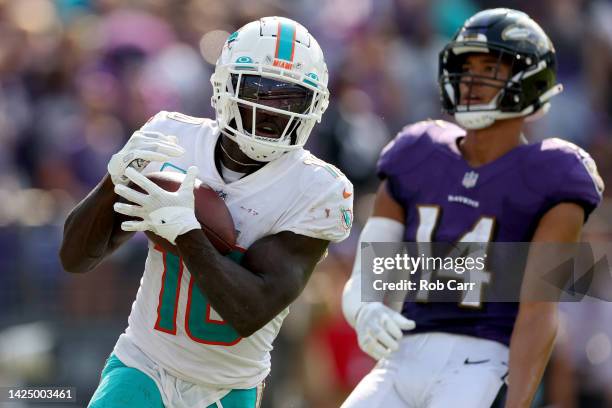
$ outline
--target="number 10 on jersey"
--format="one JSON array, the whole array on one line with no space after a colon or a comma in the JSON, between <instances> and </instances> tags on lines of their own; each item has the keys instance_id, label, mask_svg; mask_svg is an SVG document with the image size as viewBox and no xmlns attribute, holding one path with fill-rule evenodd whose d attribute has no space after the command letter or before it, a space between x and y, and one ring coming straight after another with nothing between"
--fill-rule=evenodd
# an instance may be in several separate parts
<instances>
[{"instance_id":1,"label":"number 10 on jersey","mask_svg":"<svg viewBox=\"0 0 612 408\"><path fill-rule=\"evenodd\" d=\"M191 340L202 344L228 346L237 344L241 338L234 328L226 322L213 316L214 312L207 298L198 287L193 277L189 277L188 294L185 313L184 328L187 335ZM164 268L162 279L157 310L157 318L154 329L173 335L177 335L177 318L184 267L182 260L179 256L161 250Z\"/></svg>"}]
</instances>

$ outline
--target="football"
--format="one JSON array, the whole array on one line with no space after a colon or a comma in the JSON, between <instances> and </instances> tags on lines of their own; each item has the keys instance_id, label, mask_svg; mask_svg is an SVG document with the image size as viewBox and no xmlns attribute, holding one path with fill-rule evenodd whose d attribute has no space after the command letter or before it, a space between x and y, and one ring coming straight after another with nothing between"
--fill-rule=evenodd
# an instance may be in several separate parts
<instances>
[{"instance_id":1,"label":"football","mask_svg":"<svg viewBox=\"0 0 612 408\"><path fill-rule=\"evenodd\" d=\"M230 253L234 248L236 241L236 233L233 220L229 211L224 202L215 191L196 179L194 191L195 205L195 215L201 225L202 229L215 248L224 255ZM160 187L167 191L176 192L185 176L184 174L175 172L155 172L147 175L147 177ZM146 231L145 234L152 242L160 246L161 248L174 254L178 254L178 248L165 239L157 235L150 231ZM128 186L138 191L143 192L141 188L131 182Z\"/></svg>"}]
</instances>

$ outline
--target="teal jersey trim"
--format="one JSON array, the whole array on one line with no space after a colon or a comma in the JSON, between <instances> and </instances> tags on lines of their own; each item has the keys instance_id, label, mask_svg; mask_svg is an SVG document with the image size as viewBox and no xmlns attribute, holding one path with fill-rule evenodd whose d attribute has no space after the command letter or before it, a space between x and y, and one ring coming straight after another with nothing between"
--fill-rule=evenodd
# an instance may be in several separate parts
<instances>
[{"instance_id":1,"label":"teal jersey trim","mask_svg":"<svg viewBox=\"0 0 612 408\"><path fill-rule=\"evenodd\" d=\"M229 258L233 261L238 264L241 264L245 254L245 252L237 250L233 250L226 256Z\"/></svg>"},{"instance_id":2,"label":"teal jersey trim","mask_svg":"<svg viewBox=\"0 0 612 408\"><path fill-rule=\"evenodd\" d=\"M187 171L169 162L165 162L162 166L160 170L160 171L164 171L167 167L173 168L185 174L187 173Z\"/></svg>"}]
</instances>

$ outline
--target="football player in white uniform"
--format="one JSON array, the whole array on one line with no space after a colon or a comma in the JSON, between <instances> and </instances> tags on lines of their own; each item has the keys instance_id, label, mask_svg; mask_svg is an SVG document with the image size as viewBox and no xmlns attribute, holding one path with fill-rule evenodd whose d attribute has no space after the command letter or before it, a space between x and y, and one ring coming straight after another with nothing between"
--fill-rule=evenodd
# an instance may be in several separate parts
<instances>
[{"instance_id":1,"label":"football player in white uniform","mask_svg":"<svg viewBox=\"0 0 612 408\"><path fill-rule=\"evenodd\" d=\"M352 184L336 169L302 148L328 105L327 70L320 46L302 25L285 18L269 17L248 24L228 37L211 79L216 120L196 118L177 113L160 112L144 125L109 162L107 176L68 216L60 254L65 270L76 273L89 272L137 231L149 230L177 245L178 256L150 243L143 278L129 318L129 327L120 337L102 373L100 384L90 403L90 407L256 407L260 401L263 381L270 371L270 349L290 305L302 291L314 267L323 256L329 243L347 238L352 222ZM222 256L207 239L195 217L193 187L196 176L223 197L238 230L237 247L241 260ZM180 189L173 194L157 187L143 175L155 171L175 171L187 173ZM130 180L144 189L147 194L140 193L127 186ZM119 195L132 203L117 203ZM124 215L139 218L126 222Z\"/></svg>"}]
</instances>

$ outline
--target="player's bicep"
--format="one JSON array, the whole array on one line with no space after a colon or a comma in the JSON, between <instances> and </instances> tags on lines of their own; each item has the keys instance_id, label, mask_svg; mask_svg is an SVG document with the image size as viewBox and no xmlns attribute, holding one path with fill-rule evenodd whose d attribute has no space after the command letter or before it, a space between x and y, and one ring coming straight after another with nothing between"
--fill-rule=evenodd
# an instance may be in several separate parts
<instances>
[{"instance_id":1,"label":"player's bicep","mask_svg":"<svg viewBox=\"0 0 612 408\"><path fill-rule=\"evenodd\" d=\"M250 246L246 253L242 263L244 267L260 277L265 282L270 302L282 303L283 309L301 293L317 263L322 259L330 242L285 231L279 233L261 238Z\"/></svg>"},{"instance_id":2,"label":"player's bicep","mask_svg":"<svg viewBox=\"0 0 612 408\"><path fill-rule=\"evenodd\" d=\"M405 212L403 207L394 199L389 191L388 185L388 181L384 180L380 185L376 195L372 217L383 217L392 219L401 223L405 223Z\"/></svg>"},{"instance_id":3,"label":"player's bicep","mask_svg":"<svg viewBox=\"0 0 612 408\"><path fill-rule=\"evenodd\" d=\"M550 242L567 243L578 242L581 234L585 211L580 205L568 202L564 202L556 205L546 212L540 220L537 227L532 240L534 242Z\"/></svg>"},{"instance_id":4,"label":"player's bicep","mask_svg":"<svg viewBox=\"0 0 612 408\"><path fill-rule=\"evenodd\" d=\"M578 204L566 202L558 204L549 210L542 216L532 239L533 243L530 248L524 273L521 291L521 302L531 302L544 300L549 301L557 300L560 293L557 285L550 285L550 276L546 276L565 261L573 258L576 247L571 244L579 241L584 217L584 209Z\"/></svg>"}]
</instances>

